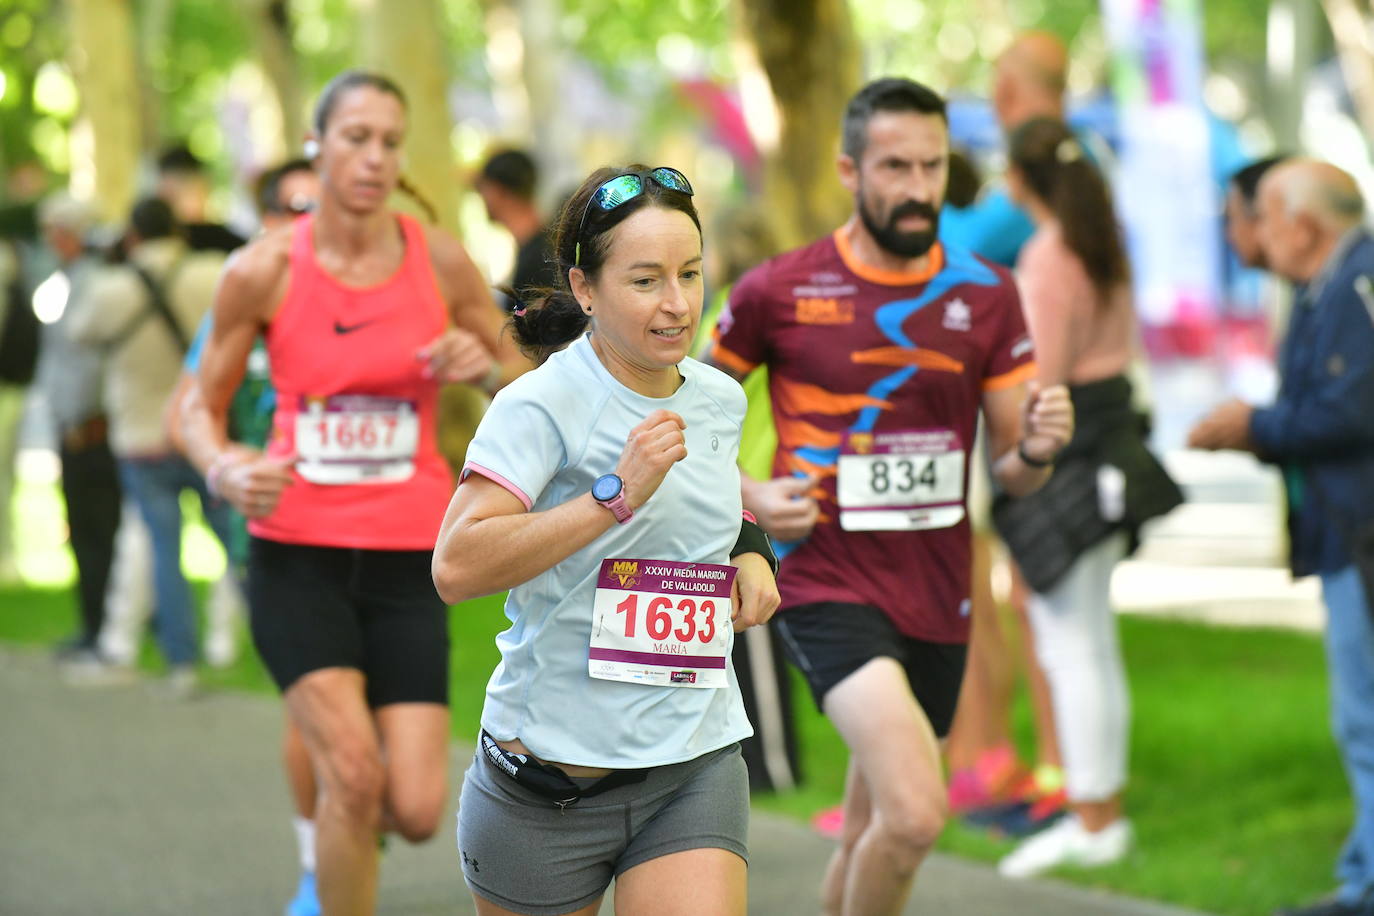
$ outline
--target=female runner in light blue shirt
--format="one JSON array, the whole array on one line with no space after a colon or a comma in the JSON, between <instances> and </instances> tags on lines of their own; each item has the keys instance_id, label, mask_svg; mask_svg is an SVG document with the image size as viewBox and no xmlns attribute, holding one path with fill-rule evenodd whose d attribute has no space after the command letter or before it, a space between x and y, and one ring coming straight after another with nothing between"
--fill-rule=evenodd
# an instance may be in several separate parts
<instances>
[{"instance_id":1,"label":"female runner in light blue shirt","mask_svg":"<svg viewBox=\"0 0 1374 916\"><path fill-rule=\"evenodd\" d=\"M736 461L746 398L733 379L686 356L700 317L703 295L700 225L687 179L674 169L632 167L594 172L564 207L554 247L565 287L519 309L512 323L518 341L543 364L499 393L479 427L435 548L434 577L441 596L450 603L510 588L505 610L512 626L498 637L502 658L488 685L478 753L465 779L458 827L464 872L480 914L594 914L613 876L617 914L744 914L748 782L736 743L751 733L728 659L734 631L766 622L779 603L765 538L741 514Z\"/></svg>"}]
</instances>

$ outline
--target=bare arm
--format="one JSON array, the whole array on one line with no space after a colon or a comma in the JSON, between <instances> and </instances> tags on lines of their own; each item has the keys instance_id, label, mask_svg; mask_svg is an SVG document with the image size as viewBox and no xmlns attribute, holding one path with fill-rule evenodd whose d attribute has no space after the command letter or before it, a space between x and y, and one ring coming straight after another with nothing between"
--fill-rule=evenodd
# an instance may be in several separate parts
<instances>
[{"instance_id":1,"label":"bare arm","mask_svg":"<svg viewBox=\"0 0 1374 916\"><path fill-rule=\"evenodd\" d=\"M477 383L491 394L530 369L530 363L519 351L511 335L504 333L505 315L493 300L487 283L460 242L443 232L431 229L428 233L431 259L453 328L427 348L432 371L443 381Z\"/></svg>"},{"instance_id":2,"label":"bare arm","mask_svg":"<svg viewBox=\"0 0 1374 916\"><path fill-rule=\"evenodd\" d=\"M1079 291L1079 285L1061 271L1052 278L1037 264L1019 274L1017 278L1028 329L1035 346L1035 354L1039 380L1046 386L1068 383L1073 368L1074 348L1072 338L1074 321L1091 319L1073 315L1071 294Z\"/></svg>"},{"instance_id":3,"label":"bare arm","mask_svg":"<svg viewBox=\"0 0 1374 916\"><path fill-rule=\"evenodd\" d=\"M534 578L592 542L616 523L613 514L586 493L549 510L526 513L523 502L502 486L474 472L458 486L443 521L433 557L432 572L438 594L449 604L500 591ZM665 410L656 410L630 432L615 472L622 478L624 498L635 511L653 495L673 464L687 456L681 416Z\"/></svg>"},{"instance_id":4,"label":"bare arm","mask_svg":"<svg viewBox=\"0 0 1374 916\"><path fill-rule=\"evenodd\" d=\"M612 513L594 501L590 492L544 512L528 513L519 499L500 485L474 472L457 489L443 520L433 557L432 571L437 591L445 602L453 604L483 595L499 592L534 578L581 550L616 524Z\"/></svg>"},{"instance_id":5,"label":"bare arm","mask_svg":"<svg viewBox=\"0 0 1374 916\"><path fill-rule=\"evenodd\" d=\"M1039 461L1051 461L1073 435L1073 412L1066 388L1060 384L1039 391L1037 383L984 392L983 406L992 472L1000 485L1013 497L1025 496L1044 484L1053 470L1049 467L1035 467L1022 460L1020 451Z\"/></svg>"},{"instance_id":6,"label":"bare arm","mask_svg":"<svg viewBox=\"0 0 1374 916\"><path fill-rule=\"evenodd\" d=\"M254 343L283 294L287 277L286 236L266 236L229 261L215 295L213 327L202 352L199 372L179 403L181 437L188 460L204 474L216 468L218 491L247 517L260 517L273 511L282 489L291 483L290 473L282 462L270 461L257 452L228 441L228 407L245 374L247 360Z\"/></svg>"}]
</instances>

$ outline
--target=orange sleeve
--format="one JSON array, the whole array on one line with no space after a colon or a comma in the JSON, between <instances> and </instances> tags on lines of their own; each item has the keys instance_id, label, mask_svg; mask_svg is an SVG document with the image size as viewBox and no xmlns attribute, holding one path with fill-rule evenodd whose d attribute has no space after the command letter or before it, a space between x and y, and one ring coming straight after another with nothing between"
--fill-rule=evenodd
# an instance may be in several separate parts
<instances>
[{"instance_id":1,"label":"orange sleeve","mask_svg":"<svg viewBox=\"0 0 1374 916\"><path fill-rule=\"evenodd\" d=\"M719 330L713 334L713 342L709 352L709 359L717 365L728 369L743 376L747 375L757 367L758 363L752 363L725 347L720 341Z\"/></svg>"},{"instance_id":2,"label":"orange sleeve","mask_svg":"<svg viewBox=\"0 0 1374 916\"><path fill-rule=\"evenodd\" d=\"M1023 364L1007 372L998 375L985 378L982 384L982 391L998 391L1014 387L1035 377L1038 372L1038 365L1033 361Z\"/></svg>"}]
</instances>

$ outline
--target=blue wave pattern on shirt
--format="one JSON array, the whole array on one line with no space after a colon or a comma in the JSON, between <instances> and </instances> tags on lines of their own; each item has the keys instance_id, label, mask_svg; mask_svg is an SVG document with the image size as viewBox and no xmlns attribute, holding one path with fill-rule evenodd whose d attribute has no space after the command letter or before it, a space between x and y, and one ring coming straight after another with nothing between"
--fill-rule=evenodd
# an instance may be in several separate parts
<instances>
[{"instance_id":1,"label":"blue wave pattern on shirt","mask_svg":"<svg viewBox=\"0 0 1374 916\"><path fill-rule=\"evenodd\" d=\"M882 305L875 311L874 320L880 332L897 346L915 349L916 343L903 331L903 325L913 315L959 285L997 286L999 280L997 274L967 249L945 246L944 251L946 263L930 281L920 295L913 298L896 300ZM874 399L886 400L919 371L919 366L903 367L877 381L865 392ZM807 446L796 449L797 456L815 465L830 466L837 464L842 446L825 449ZM850 432L872 432L883 409L870 406L862 408ZM777 544L777 552L780 558L802 544L804 540ZM799 471L795 476L806 476Z\"/></svg>"}]
</instances>

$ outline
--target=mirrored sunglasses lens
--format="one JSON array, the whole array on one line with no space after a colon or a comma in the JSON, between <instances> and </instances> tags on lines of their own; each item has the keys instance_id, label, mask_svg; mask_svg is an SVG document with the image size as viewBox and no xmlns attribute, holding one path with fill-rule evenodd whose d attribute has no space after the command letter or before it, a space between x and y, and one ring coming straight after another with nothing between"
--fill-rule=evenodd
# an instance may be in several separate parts
<instances>
[{"instance_id":1,"label":"mirrored sunglasses lens","mask_svg":"<svg viewBox=\"0 0 1374 916\"><path fill-rule=\"evenodd\" d=\"M658 167L650 174L663 187L689 195L694 194L691 184L683 174L677 170L669 167Z\"/></svg>"},{"instance_id":2,"label":"mirrored sunglasses lens","mask_svg":"<svg viewBox=\"0 0 1374 916\"><path fill-rule=\"evenodd\" d=\"M593 202L603 211L608 211L639 195L642 191L643 186L642 181L638 175L622 175L605 182L597 191L593 198Z\"/></svg>"}]
</instances>

